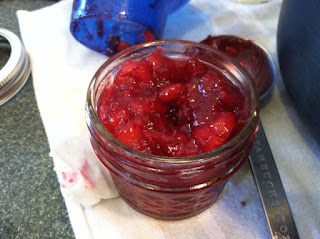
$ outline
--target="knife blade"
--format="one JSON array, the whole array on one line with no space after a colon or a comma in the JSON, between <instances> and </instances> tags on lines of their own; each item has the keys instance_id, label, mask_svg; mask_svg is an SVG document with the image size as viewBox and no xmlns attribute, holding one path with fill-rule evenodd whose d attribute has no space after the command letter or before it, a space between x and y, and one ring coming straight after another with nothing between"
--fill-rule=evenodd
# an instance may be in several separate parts
<instances>
[{"instance_id":1,"label":"knife blade","mask_svg":"<svg viewBox=\"0 0 320 239\"><path fill-rule=\"evenodd\" d=\"M272 239L299 239L299 235L296 226L284 188L267 139L261 121L259 124L259 129L257 133L255 142L251 153L249 159L255 180L266 217L270 231Z\"/></svg>"}]
</instances>

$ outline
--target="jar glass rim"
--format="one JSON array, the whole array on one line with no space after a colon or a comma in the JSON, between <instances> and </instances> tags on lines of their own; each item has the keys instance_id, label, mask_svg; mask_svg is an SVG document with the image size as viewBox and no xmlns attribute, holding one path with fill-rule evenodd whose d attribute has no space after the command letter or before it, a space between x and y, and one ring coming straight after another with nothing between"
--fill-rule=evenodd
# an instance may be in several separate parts
<instances>
[{"instance_id":1,"label":"jar glass rim","mask_svg":"<svg viewBox=\"0 0 320 239\"><path fill-rule=\"evenodd\" d=\"M166 164L190 164L206 162L221 156L221 154L232 148L246 136L250 132L254 132L257 126L259 110L259 100L257 90L253 80L247 71L235 60L223 52L207 45L190 41L182 40L160 40L141 44L130 47L111 57L100 67L93 77L89 85L86 102L86 118L89 129L97 141L98 139L94 134L95 129L99 134L110 142L113 146L120 150L124 150L129 155L134 158L138 158L141 160ZM214 150L196 155L183 157L174 157L153 155L133 149L117 140L103 125L98 116L97 111L97 106L95 102L95 94L94 87L99 76L109 64L119 59L145 48L150 48L158 46L163 46L166 45L181 45L200 48L209 51L230 63L240 76L248 80L251 95L249 101L251 107L250 108L249 115L246 123L242 129L229 141L220 147Z\"/></svg>"}]
</instances>

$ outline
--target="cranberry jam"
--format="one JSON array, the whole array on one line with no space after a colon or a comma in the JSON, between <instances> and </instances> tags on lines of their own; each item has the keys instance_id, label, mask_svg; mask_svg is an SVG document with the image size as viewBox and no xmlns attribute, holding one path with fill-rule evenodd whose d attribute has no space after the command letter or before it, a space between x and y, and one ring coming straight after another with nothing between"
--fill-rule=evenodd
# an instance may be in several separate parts
<instances>
[{"instance_id":1,"label":"cranberry jam","mask_svg":"<svg viewBox=\"0 0 320 239\"><path fill-rule=\"evenodd\" d=\"M175 156L180 157L194 155L210 151L221 146L238 133L245 123L248 117L248 103L243 93L229 80L223 74L194 57L186 57L179 59L173 59L164 55L162 48L157 48L152 54L136 61L129 61L122 67L114 78L114 83L105 90L98 103L98 115L101 121L108 131L121 142L134 149L147 153L164 156Z\"/></svg>"},{"instance_id":2,"label":"cranberry jam","mask_svg":"<svg viewBox=\"0 0 320 239\"><path fill-rule=\"evenodd\" d=\"M229 57L219 51L205 45L186 41L158 41L129 48L110 59L96 73L89 87L86 110L92 145L101 162L109 169L120 194L129 205L141 212L157 218L168 219L177 219L189 217L206 209L217 199L229 177L241 167L251 151L257 127L258 117L258 102L254 85L249 75Z\"/></svg>"}]
</instances>

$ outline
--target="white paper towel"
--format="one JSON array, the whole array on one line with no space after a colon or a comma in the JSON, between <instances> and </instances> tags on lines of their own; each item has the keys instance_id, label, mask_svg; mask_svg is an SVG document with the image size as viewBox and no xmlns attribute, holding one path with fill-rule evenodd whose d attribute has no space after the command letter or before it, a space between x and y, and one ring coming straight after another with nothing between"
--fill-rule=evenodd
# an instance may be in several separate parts
<instances>
[{"instance_id":1,"label":"white paper towel","mask_svg":"<svg viewBox=\"0 0 320 239\"><path fill-rule=\"evenodd\" d=\"M197 238L237 239L248 238L269 238L269 231L257 190L248 163L228 182L219 200L207 210L193 218L176 221L165 221L153 219L139 213L128 206L117 194L109 174L98 161L91 148L88 138L88 131L85 123L84 108L87 88L94 73L107 58L86 48L75 40L69 32L72 0L64 0L51 6L33 12L17 11L22 38L31 60L33 80L37 102L47 135L54 163L73 229L77 239L122 238L175 238L180 239ZM294 109L287 96L280 78L271 101L261 113L261 117L282 178L301 238L320 238L320 177L318 173L320 169L319 147L308 135L298 119ZM209 34L232 34L252 39L266 48L276 60L276 32L281 0L274 0L264 4L250 5L237 3L230 0L191 0L190 3L169 17L164 35L164 39L180 39L198 41L203 40ZM95 206L83 206L79 203L86 205L90 204Z\"/></svg>"}]
</instances>

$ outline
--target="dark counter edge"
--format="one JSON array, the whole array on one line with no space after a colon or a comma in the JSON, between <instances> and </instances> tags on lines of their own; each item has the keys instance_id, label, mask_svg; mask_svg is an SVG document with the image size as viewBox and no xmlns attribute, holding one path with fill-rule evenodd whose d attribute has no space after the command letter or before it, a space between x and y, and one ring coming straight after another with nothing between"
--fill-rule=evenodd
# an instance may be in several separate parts
<instances>
[{"instance_id":1,"label":"dark counter edge","mask_svg":"<svg viewBox=\"0 0 320 239\"><path fill-rule=\"evenodd\" d=\"M67 239L75 238L69 219L67 210L62 197L56 175L53 169L53 164L52 159L49 155L49 148L47 139L36 101L32 81L31 75L26 84L18 94L8 102L0 107L0 187L1 191L0 196L0 239L29 239L62 238ZM21 9L32 11L55 3L56 1L42 0L0 0L0 28L5 28L15 33L20 37L18 22L16 15L16 11Z\"/></svg>"}]
</instances>

